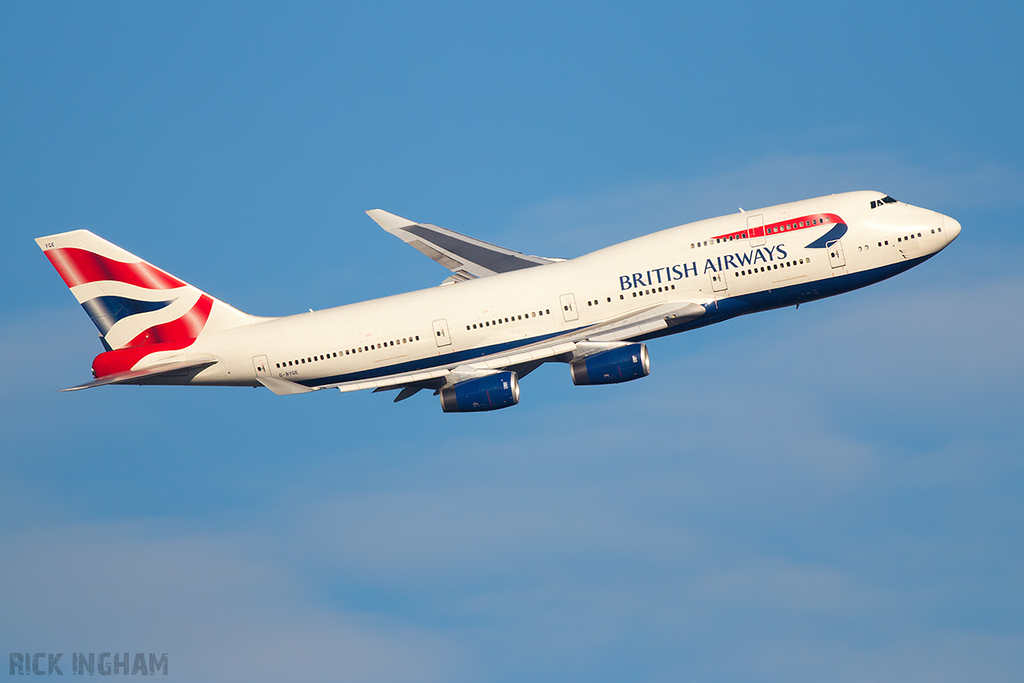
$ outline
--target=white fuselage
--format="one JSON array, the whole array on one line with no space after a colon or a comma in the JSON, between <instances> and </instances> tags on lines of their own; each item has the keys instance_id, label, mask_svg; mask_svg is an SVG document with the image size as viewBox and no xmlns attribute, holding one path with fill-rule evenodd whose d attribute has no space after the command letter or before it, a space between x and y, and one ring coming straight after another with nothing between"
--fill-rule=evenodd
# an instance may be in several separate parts
<instances>
[{"instance_id":1,"label":"white fuselage","mask_svg":"<svg viewBox=\"0 0 1024 683\"><path fill-rule=\"evenodd\" d=\"M188 351L216 356L221 361L192 378L192 384L258 385L258 371L310 387L459 363L617 317L659 303L701 301L708 313L697 321L671 329L673 333L747 313L800 303L858 288L901 272L942 250L960 231L959 223L941 214L902 203L882 203L880 192L854 192L791 203L686 224L611 246L570 260L329 309L277 318L255 318L253 323L200 338ZM824 234L838 235L838 240L810 247ZM761 236L758 226L777 226ZM848 229L830 232L840 222Z\"/></svg>"}]
</instances>

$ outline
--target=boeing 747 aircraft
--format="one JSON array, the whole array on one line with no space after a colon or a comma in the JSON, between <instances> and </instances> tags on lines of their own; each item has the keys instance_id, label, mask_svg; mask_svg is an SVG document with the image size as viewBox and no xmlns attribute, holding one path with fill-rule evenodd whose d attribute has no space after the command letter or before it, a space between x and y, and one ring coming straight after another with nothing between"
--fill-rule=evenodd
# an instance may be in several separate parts
<instances>
[{"instance_id":1,"label":"boeing 747 aircraft","mask_svg":"<svg viewBox=\"0 0 1024 683\"><path fill-rule=\"evenodd\" d=\"M451 271L441 286L325 310L272 318L248 315L84 229L38 238L37 243L94 322L105 350L92 361L93 380L68 391L112 384L262 386L281 396L337 387L341 391L397 389L396 403L426 388L438 395L444 412L487 411L518 404L520 379L545 362L565 362L575 385L615 384L644 377L651 371L646 341L748 314L813 301L876 283L922 263L943 249L960 233L960 223L947 216L901 202L881 193L864 191L834 195L727 215L671 228L567 260L526 255L429 224L419 224L377 209L367 212L381 227Z\"/></svg>"}]
</instances>

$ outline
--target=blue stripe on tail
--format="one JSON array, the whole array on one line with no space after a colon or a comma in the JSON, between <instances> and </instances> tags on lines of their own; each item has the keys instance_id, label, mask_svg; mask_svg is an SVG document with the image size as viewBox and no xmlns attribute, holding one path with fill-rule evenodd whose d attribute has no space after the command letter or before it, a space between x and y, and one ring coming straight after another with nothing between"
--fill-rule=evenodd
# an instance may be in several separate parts
<instances>
[{"instance_id":1,"label":"blue stripe on tail","mask_svg":"<svg viewBox=\"0 0 1024 683\"><path fill-rule=\"evenodd\" d=\"M113 325L123 319L132 315L159 310L173 303L177 298L165 301L144 301L118 296L100 296L85 302L82 305L102 335L106 334Z\"/></svg>"}]
</instances>

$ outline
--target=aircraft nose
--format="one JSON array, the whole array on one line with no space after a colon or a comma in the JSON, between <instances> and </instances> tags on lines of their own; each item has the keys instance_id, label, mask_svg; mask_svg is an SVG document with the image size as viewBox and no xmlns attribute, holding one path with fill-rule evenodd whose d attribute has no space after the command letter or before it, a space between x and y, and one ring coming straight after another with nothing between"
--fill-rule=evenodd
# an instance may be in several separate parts
<instances>
[{"instance_id":1,"label":"aircraft nose","mask_svg":"<svg viewBox=\"0 0 1024 683\"><path fill-rule=\"evenodd\" d=\"M946 234L947 244L952 242L960 233L961 229L960 223L951 217L943 215L942 219L943 227L943 232Z\"/></svg>"}]
</instances>

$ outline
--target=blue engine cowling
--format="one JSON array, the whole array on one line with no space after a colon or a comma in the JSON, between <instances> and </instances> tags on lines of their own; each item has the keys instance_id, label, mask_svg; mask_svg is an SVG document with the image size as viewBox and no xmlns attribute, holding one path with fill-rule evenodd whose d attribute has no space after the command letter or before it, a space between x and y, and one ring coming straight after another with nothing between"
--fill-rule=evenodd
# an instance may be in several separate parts
<instances>
[{"instance_id":1,"label":"blue engine cowling","mask_svg":"<svg viewBox=\"0 0 1024 683\"><path fill-rule=\"evenodd\" d=\"M460 382L449 387L441 388L440 395L443 412L470 412L495 410L515 405L519 402L519 387L516 373L506 371Z\"/></svg>"},{"instance_id":2,"label":"blue engine cowling","mask_svg":"<svg viewBox=\"0 0 1024 683\"><path fill-rule=\"evenodd\" d=\"M650 371L649 355L645 344L636 343L593 354L574 361L569 365L574 385L594 385L618 383L634 380L648 375Z\"/></svg>"}]
</instances>

